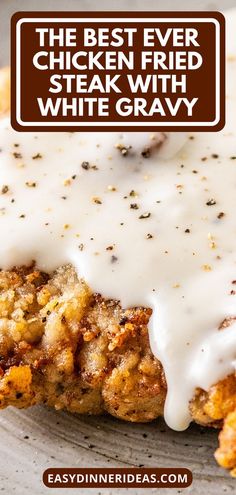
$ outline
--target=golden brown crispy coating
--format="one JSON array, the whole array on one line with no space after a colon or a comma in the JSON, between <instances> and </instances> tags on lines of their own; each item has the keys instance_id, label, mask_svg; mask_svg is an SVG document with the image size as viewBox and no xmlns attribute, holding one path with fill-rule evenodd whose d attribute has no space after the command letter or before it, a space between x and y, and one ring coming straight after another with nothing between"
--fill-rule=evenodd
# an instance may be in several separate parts
<instances>
[{"instance_id":1,"label":"golden brown crispy coating","mask_svg":"<svg viewBox=\"0 0 236 495\"><path fill-rule=\"evenodd\" d=\"M220 433L219 438L220 446L215 453L215 457L219 464L224 467L231 470L232 476L236 477L236 409L227 416L224 423L224 427Z\"/></svg>"},{"instance_id":2,"label":"golden brown crispy coating","mask_svg":"<svg viewBox=\"0 0 236 495\"><path fill-rule=\"evenodd\" d=\"M0 408L12 405L22 408L43 402L58 409L66 409L72 412L94 414L108 412L114 416L129 421L146 422L162 415L166 391L166 382L161 364L152 354L150 350L147 325L151 314L151 309L135 308L124 311L116 301L104 301L100 295L92 293L84 282L79 279L71 266L60 267L51 277L33 268L0 272ZM235 469L235 422L228 423L233 411L236 411L236 378L232 375L210 389L209 393L198 390L190 406L193 420L205 425L220 426L225 417L225 426L220 437L220 448L217 452L217 459L220 464L231 469Z\"/></svg>"},{"instance_id":3,"label":"golden brown crispy coating","mask_svg":"<svg viewBox=\"0 0 236 495\"><path fill-rule=\"evenodd\" d=\"M21 408L40 403L45 403L58 409L66 409L72 412L95 414L106 412L125 420L137 422L147 422L163 414L163 409L166 393L166 382L161 364L152 354L150 349L147 326L152 310L141 308L136 308L124 311L116 301L104 301L101 296L92 293L86 284L79 279L71 266L59 268L51 277L33 268L14 269L10 272L0 272L0 409L11 405ZM232 475L236 476L236 375L231 375L211 388L208 393L198 389L190 407L192 418L199 424L223 427L219 437L220 445L215 454L218 463L231 471ZM0 74L0 114L9 111L9 69L1 69Z\"/></svg>"},{"instance_id":4,"label":"golden brown crispy coating","mask_svg":"<svg viewBox=\"0 0 236 495\"><path fill-rule=\"evenodd\" d=\"M0 406L4 407L10 404L25 407L38 402L45 402L56 407L83 413L99 413L105 410L116 416L133 421L148 421L161 414L165 395L165 382L161 366L151 353L148 338L147 325L151 312L147 309L122 310L116 301L105 301L98 295L93 295L85 284L78 279L72 267L68 266L58 270L51 278L35 270L25 270L0 273L0 371L2 378L0 385ZM18 380L18 369L21 375Z\"/></svg>"}]
</instances>

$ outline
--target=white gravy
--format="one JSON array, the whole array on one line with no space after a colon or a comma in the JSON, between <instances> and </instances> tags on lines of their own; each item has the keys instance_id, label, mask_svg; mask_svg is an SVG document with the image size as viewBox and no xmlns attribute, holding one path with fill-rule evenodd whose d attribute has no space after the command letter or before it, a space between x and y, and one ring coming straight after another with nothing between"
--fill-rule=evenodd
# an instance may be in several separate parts
<instances>
[{"instance_id":1,"label":"white gravy","mask_svg":"<svg viewBox=\"0 0 236 495\"><path fill-rule=\"evenodd\" d=\"M191 421L188 406L197 386L207 390L211 385L236 369L236 322L219 331L220 324L227 318L236 316L236 73L236 48L235 44L236 12L231 12L227 25L228 43L227 84L227 125L220 133L197 133L186 136L170 135L163 147L151 152L150 157L142 157L141 151L156 140L146 134L90 133L18 133L12 130L7 119L0 121L0 267L7 270L16 265L28 264L35 259L39 268L49 272L63 264L72 263L91 288L106 297L118 299L124 307L141 305L151 307L153 311L149 329L152 352L163 364L168 386L168 392L165 407L165 419L169 426L177 430L185 429ZM131 146L127 153L122 146Z\"/></svg>"}]
</instances>

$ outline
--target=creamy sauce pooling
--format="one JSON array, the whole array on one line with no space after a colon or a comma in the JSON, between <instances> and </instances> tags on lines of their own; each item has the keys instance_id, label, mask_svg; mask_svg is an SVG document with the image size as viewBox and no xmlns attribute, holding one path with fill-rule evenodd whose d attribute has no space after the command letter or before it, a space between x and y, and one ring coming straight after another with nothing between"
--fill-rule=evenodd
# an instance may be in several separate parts
<instances>
[{"instance_id":1,"label":"creamy sauce pooling","mask_svg":"<svg viewBox=\"0 0 236 495\"><path fill-rule=\"evenodd\" d=\"M165 419L172 428L180 430L188 426L190 419L188 406L197 386L207 390L211 385L236 369L236 324L233 319L228 327L219 329L222 322L236 315L236 108L235 77L236 73L235 48L231 46L236 16L231 14L232 25L228 24L228 94L227 126L219 133L190 134L183 149L170 158L182 143L183 135L178 138L169 136L170 142L149 156L140 154L143 148L153 142L153 138L144 134L121 135L112 133L91 134L75 133L51 134L17 133L12 131L7 119L0 122L0 229L1 235L0 252L1 268L8 269L15 265L29 264L34 259L41 270L50 271L67 262L72 263L94 291L100 292L103 296L120 300L123 307L142 305L152 307L153 313L150 323L150 339L153 353L163 364L168 386L168 392L165 407Z\"/></svg>"}]
</instances>

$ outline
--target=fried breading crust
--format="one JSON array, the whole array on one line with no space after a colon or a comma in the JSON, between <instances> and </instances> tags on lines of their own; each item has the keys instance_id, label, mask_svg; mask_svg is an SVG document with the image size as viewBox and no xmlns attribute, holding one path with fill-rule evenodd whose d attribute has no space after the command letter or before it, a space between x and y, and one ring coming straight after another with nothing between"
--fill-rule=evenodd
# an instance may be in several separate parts
<instances>
[{"instance_id":1,"label":"fried breading crust","mask_svg":"<svg viewBox=\"0 0 236 495\"><path fill-rule=\"evenodd\" d=\"M151 309L139 308L123 310L117 301L104 300L100 295L92 293L84 281L78 278L72 266L60 267L51 277L33 268L15 269L9 272L0 271L0 408L11 405L21 408L40 403L78 413L98 414L107 412L121 419L136 422L147 422L163 414L163 409L166 393L166 382L161 364L152 354L149 343L147 326L151 313ZM199 389L190 406L193 420L204 425L221 426L225 417L225 427L220 435L220 447L216 455L219 463L231 469L235 469L235 422L229 419L236 409L236 378L232 375L211 388L209 394Z\"/></svg>"},{"instance_id":2,"label":"fried breading crust","mask_svg":"<svg viewBox=\"0 0 236 495\"><path fill-rule=\"evenodd\" d=\"M117 302L104 300L98 295L93 295L84 282L78 279L72 267L68 266L58 270L51 278L37 270L27 269L0 273L0 371L2 378L0 385L0 406L4 407L9 404L25 407L42 401L59 409L65 408L73 412L88 413L100 413L105 410L116 416L133 421L149 421L162 413L166 387L161 365L151 354L148 338L147 325L151 311L141 308L123 311Z\"/></svg>"}]
</instances>

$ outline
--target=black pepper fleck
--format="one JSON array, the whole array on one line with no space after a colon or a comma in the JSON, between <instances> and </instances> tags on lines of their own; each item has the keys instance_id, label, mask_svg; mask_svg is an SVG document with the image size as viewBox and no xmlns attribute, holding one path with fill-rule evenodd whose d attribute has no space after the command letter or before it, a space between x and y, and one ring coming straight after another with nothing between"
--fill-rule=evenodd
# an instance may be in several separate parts
<instances>
[{"instance_id":1,"label":"black pepper fleck","mask_svg":"<svg viewBox=\"0 0 236 495\"><path fill-rule=\"evenodd\" d=\"M89 162L85 161L83 161L81 165L82 168L86 170L89 170L90 166Z\"/></svg>"},{"instance_id":2,"label":"black pepper fleck","mask_svg":"<svg viewBox=\"0 0 236 495\"><path fill-rule=\"evenodd\" d=\"M118 261L118 258L116 256L112 255L111 258L111 263L114 263Z\"/></svg>"},{"instance_id":3,"label":"black pepper fleck","mask_svg":"<svg viewBox=\"0 0 236 495\"><path fill-rule=\"evenodd\" d=\"M212 206L216 204L216 201L215 200L211 198L211 199L206 202L207 207L208 206Z\"/></svg>"},{"instance_id":4,"label":"black pepper fleck","mask_svg":"<svg viewBox=\"0 0 236 495\"><path fill-rule=\"evenodd\" d=\"M14 158L19 159L23 158L22 157L22 154L17 152L13 152L13 154Z\"/></svg>"},{"instance_id":5,"label":"black pepper fleck","mask_svg":"<svg viewBox=\"0 0 236 495\"><path fill-rule=\"evenodd\" d=\"M4 185L1 190L2 195L3 194L6 194L9 190L9 186L5 185Z\"/></svg>"},{"instance_id":6,"label":"black pepper fleck","mask_svg":"<svg viewBox=\"0 0 236 495\"><path fill-rule=\"evenodd\" d=\"M145 219L150 217L151 215L151 213L149 212L147 212L139 216L139 219Z\"/></svg>"},{"instance_id":7,"label":"black pepper fleck","mask_svg":"<svg viewBox=\"0 0 236 495\"><path fill-rule=\"evenodd\" d=\"M141 155L145 158L149 158L151 154L150 149L151 148L145 148L141 153Z\"/></svg>"},{"instance_id":8,"label":"black pepper fleck","mask_svg":"<svg viewBox=\"0 0 236 495\"><path fill-rule=\"evenodd\" d=\"M41 159L42 157L41 153L37 153L36 155L32 156L33 161L34 160L37 159Z\"/></svg>"}]
</instances>

